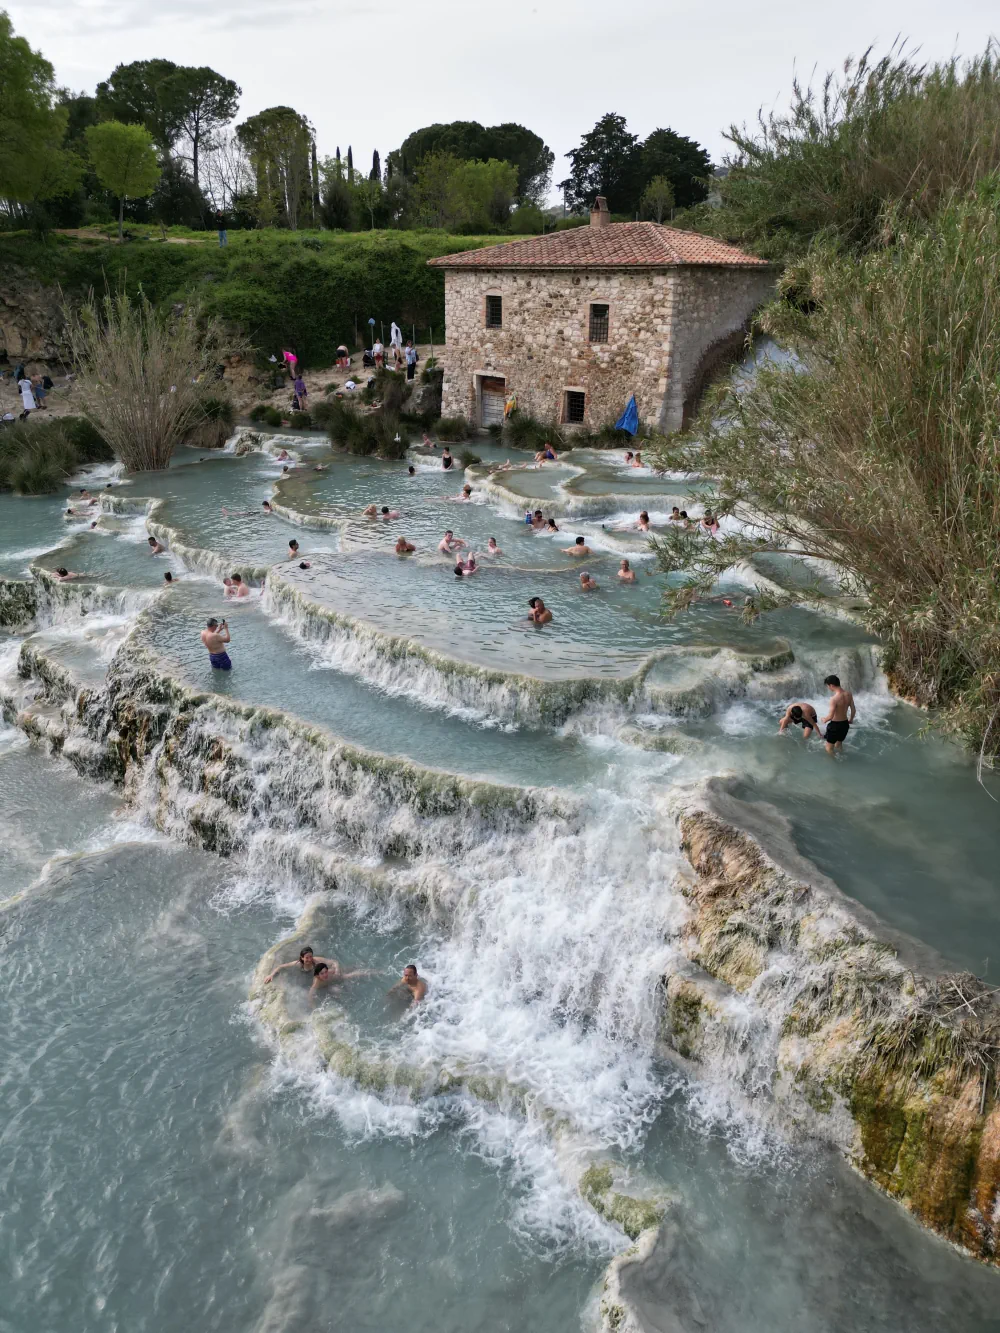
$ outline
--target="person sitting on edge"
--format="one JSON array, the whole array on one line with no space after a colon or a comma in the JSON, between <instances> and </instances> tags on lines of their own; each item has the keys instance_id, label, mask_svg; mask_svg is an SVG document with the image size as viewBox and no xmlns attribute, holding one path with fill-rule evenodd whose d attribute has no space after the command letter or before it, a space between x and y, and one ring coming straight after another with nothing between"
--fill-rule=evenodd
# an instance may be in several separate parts
<instances>
[{"instance_id":1,"label":"person sitting on edge","mask_svg":"<svg viewBox=\"0 0 1000 1333\"><path fill-rule=\"evenodd\" d=\"M165 552L166 549L155 537L151 536L147 539L150 550L150 554L154 556Z\"/></svg>"},{"instance_id":2,"label":"person sitting on edge","mask_svg":"<svg viewBox=\"0 0 1000 1333\"><path fill-rule=\"evenodd\" d=\"M383 521L387 521L397 519L401 516L401 512L397 510L392 510L387 506L383 506L380 511L380 517Z\"/></svg>"},{"instance_id":3,"label":"person sitting on edge","mask_svg":"<svg viewBox=\"0 0 1000 1333\"><path fill-rule=\"evenodd\" d=\"M494 557L503 555L502 551L498 546L495 537L490 537L488 540L487 547L485 553L488 556Z\"/></svg>"},{"instance_id":4,"label":"person sitting on edge","mask_svg":"<svg viewBox=\"0 0 1000 1333\"><path fill-rule=\"evenodd\" d=\"M531 519L531 525L534 529L539 530L545 528L545 521L541 509L536 509Z\"/></svg>"},{"instance_id":5,"label":"person sitting on edge","mask_svg":"<svg viewBox=\"0 0 1000 1333\"><path fill-rule=\"evenodd\" d=\"M242 580L240 573L233 573L226 588L225 596L228 598L243 599L249 597L250 593L249 587Z\"/></svg>"},{"instance_id":6,"label":"person sitting on edge","mask_svg":"<svg viewBox=\"0 0 1000 1333\"><path fill-rule=\"evenodd\" d=\"M620 562L620 564L617 576L621 582L634 583L636 578L635 572L631 568L630 563L628 559L623 558Z\"/></svg>"},{"instance_id":7,"label":"person sitting on edge","mask_svg":"<svg viewBox=\"0 0 1000 1333\"><path fill-rule=\"evenodd\" d=\"M450 554L457 549L466 547L466 543L463 539L455 537L452 530L447 530L438 546L438 550L444 554Z\"/></svg>"},{"instance_id":8,"label":"person sitting on edge","mask_svg":"<svg viewBox=\"0 0 1000 1333\"><path fill-rule=\"evenodd\" d=\"M818 716L814 707L806 702L790 705L779 723L779 732L785 732L789 727L800 726L803 730L803 737L808 740L814 731L819 732Z\"/></svg>"},{"instance_id":9,"label":"person sitting on edge","mask_svg":"<svg viewBox=\"0 0 1000 1333\"><path fill-rule=\"evenodd\" d=\"M288 546L288 553L285 559L297 559L299 556L299 542L295 539L290 539Z\"/></svg>"},{"instance_id":10,"label":"person sitting on edge","mask_svg":"<svg viewBox=\"0 0 1000 1333\"><path fill-rule=\"evenodd\" d=\"M552 612L545 607L544 603L540 597L535 596L529 599L528 605L530 609L528 620L537 625L543 625L551 622L553 617Z\"/></svg>"},{"instance_id":11,"label":"person sitting on edge","mask_svg":"<svg viewBox=\"0 0 1000 1333\"><path fill-rule=\"evenodd\" d=\"M583 571L580 575L580 586L582 590L587 591L598 590L598 585L587 571Z\"/></svg>"},{"instance_id":12,"label":"person sitting on edge","mask_svg":"<svg viewBox=\"0 0 1000 1333\"><path fill-rule=\"evenodd\" d=\"M417 1004L426 996L428 989L427 982L422 978L418 974L416 965L410 964L405 967L400 981L389 990L388 996L409 994L408 1004L412 1006Z\"/></svg>"},{"instance_id":13,"label":"person sitting on edge","mask_svg":"<svg viewBox=\"0 0 1000 1333\"><path fill-rule=\"evenodd\" d=\"M170 570L164 572L164 582L167 584L171 584L176 581L174 576Z\"/></svg>"},{"instance_id":14,"label":"person sitting on edge","mask_svg":"<svg viewBox=\"0 0 1000 1333\"><path fill-rule=\"evenodd\" d=\"M592 554L591 549L586 544L583 536L576 536L574 545L569 548L562 548L562 553L568 554L575 557L586 557Z\"/></svg>"},{"instance_id":15,"label":"person sitting on edge","mask_svg":"<svg viewBox=\"0 0 1000 1333\"><path fill-rule=\"evenodd\" d=\"M225 647L230 643L230 634L225 618L220 622L213 617L208 620L206 629L201 631L201 640L209 654L211 668L226 671L231 670L232 664Z\"/></svg>"},{"instance_id":16,"label":"person sitting on edge","mask_svg":"<svg viewBox=\"0 0 1000 1333\"><path fill-rule=\"evenodd\" d=\"M416 550L415 545L408 542L404 536L399 536L395 544L395 553L398 555L404 555L412 553Z\"/></svg>"},{"instance_id":17,"label":"person sitting on edge","mask_svg":"<svg viewBox=\"0 0 1000 1333\"><path fill-rule=\"evenodd\" d=\"M540 465L546 461L556 461L556 455L550 444L546 442L541 450L536 453L534 460L536 464Z\"/></svg>"},{"instance_id":18,"label":"person sitting on edge","mask_svg":"<svg viewBox=\"0 0 1000 1333\"><path fill-rule=\"evenodd\" d=\"M668 521L672 523L682 523L683 521L679 508L675 504L672 508Z\"/></svg>"},{"instance_id":19,"label":"person sitting on edge","mask_svg":"<svg viewBox=\"0 0 1000 1333\"><path fill-rule=\"evenodd\" d=\"M425 430L422 436L422 443L424 447L436 449L437 448L436 444Z\"/></svg>"},{"instance_id":20,"label":"person sitting on edge","mask_svg":"<svg viewBox=\"0 0 1000 1333\"><path fill-rule=\"evenodd\" d=\"M832 674L825 678L824 683L831 693L831 705L827 716L821 721L826 724L825 743L826 751L831 754L837 751L842 751L842 743L847 736L851 725L856 719L856 709L853 694L842 686L838 675Z\"/></svg>"},{"instance_id":21,"label":"person sitting on edge","mask_svg":"<svg viewBox=\"0 0 1000 1333\"><path fill-rule=\"evenodd\" d=\"M448 445L444 445L442 455L442 468L445 470L450 470L453 466L454 461L449 449Z\"/></svg>"},{"instance_id":22,"label":"person sitting on edge","mask_svg":"<svg viewBox=\"0 0 1000 1333\"><path fill-rule=\"evenodd\" d=\"M644 510L640 512L640 514L636 525L639 531L648 532L650 529L650 521L648 512Z\"/></svg>"},{"instance_id":23,"label":"person sitting on edge","mask_svg":"<svg viewBox=\"0 0 1000 1333\"><path fill-rule=\"evenodd\" d=\"M332 969L335 974L340 974L340 964L334 959L329 959L316 956L311 946L305 946L300 950L299 959L277 965L268 976L264 977L264 984L269 984L278 973L288 969L298 968L302 972L311 976L315 975L315 968L318 963Z\"/></svg>"}]
</instances>

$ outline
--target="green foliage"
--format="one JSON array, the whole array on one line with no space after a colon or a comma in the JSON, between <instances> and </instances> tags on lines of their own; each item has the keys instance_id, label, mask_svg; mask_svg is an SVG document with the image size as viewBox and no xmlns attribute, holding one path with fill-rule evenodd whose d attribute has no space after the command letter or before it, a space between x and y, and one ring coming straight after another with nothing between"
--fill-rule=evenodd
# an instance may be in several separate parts
<instances>
[{"instance_id":1,"label":"green foliage","mask_svg":"<svg viewBox=\"0 0 1000 1333\"><path fill-rule=\"evenodd\" d=\"M896 243L858 258L827 247L785 277L785 290L795 290L796 302L780 301L763 313L762 327L798 351L809 374L789 365L763 367L749 389L731 391L699 425L705 441L661 451L661 463L698 467L718 479L718 503L724 513L743 503L766 515L769 531L711 542L675 540L660 547L661 569L688 573L666 596L675 611L726 568L757 551L793 548L834 563L868 595L867 623L887 644L887 669L902 693L939 709L942 719L991 754L1000 749L1000 603L995 592L1000 580L1000 394L1000 226L1000 175L985 182L979 199L950 203L930 224L915 219L907 202L883 216L883 229Z\"/></svg>"},{"instance_id":2,"label":"green foliage","mask_svg":"<svg viewBox=\"0 0 1000 1333\"><path fill-rule=\"evenodd\" d=\"M312 415L307 411L292 411L290 415L289 422L290 428L296 430L307 430L312 429L313 423Z\"/></svg>"},{"instance_id":3,"label":"green foliage","mask_svg":"<svg viewBox=\"0 0 1000 1333\"><path fill-rule=\"evenodd\" d=\"M311 160L314 132L308 120L290 107L280 106L267 109L247 119L236 128L236 138L249 157L256 184L253 206L259 225L268 226L278 223L296 231L302 217L310 213L312 186Z\"/></svg>"},{"instance_id":4,"label":"green foliage","mask_svg":"<svg viewBox=\"0 0 1000 1333\"><path fill-rule=\"evenodd\" d=\"M282 413L277 409L269 405L265 409L261 419L262 423L272 428L280 428L283 423Z\"/></svg>"},{"instance_id":5,"label":"green foliage","mask_svg":"<svg viewBox=\"0 0 1000 1333\"><path fill-rule=\"evenodd\" d=\"M468 438L470 431L469 423L463 415L455 417L440 417L435 426L435 434L439 440L447 442L459 441Z\"/></svg>"},{"instance_id":6,"label":"green foliage","mask_svg":"<svg viewBox=\"0 0 1000 1333\"><path fill-rule=\"evenodd\" d=\"M69 117L66 108L58 102L53 67L22 38L15 37L10 18L0 10L0 198L16 203L29 204L67 194L74 189L82 173L82 167L75 155L64 149L63 142Z\"/></svg>"},{"instance_id":7,"label":"green foliage","mask_svg":"<svg viewBox=\"0 0 1000 1333\"><path fill-rule=\"evenodd\" d=\"M640 199L640 210L643 216L662 224L665 217L668 217L674 206L675 198L673 187L665 176L655 176L646 186Z\"/></svg>"},{"instance_id":8,"label":"green foliage","mask_svg":"<svg viewBox=\"0 0 1000 1333\"><path fill-rule=\"evenodd\" d=\"M147 197L152 194L161 174L154 150L152 136L143 126L107 121L87 128L85 136L89 155L99 182L119 199L119 240L122 240L122 223L125 199L129 197Z\"/></svg>"},{"instance_id":9,"label":"green foliage","mask_svg":"<svg viewBox=\"0 0 1000 1333\"><path fill-rule=\"evenodd\" d=\"M467 448L460 451L458 457L458 461L461 468L464 469L482 462L482 458Z\"/></svg>"},{"instance_id":10,"label":"green foliage","mask_svg":"<svg viewBox=\"0 0 1000 1333\"><path fill-rule=\"evenodd\" d=\"M110 461L112 454L110 448L93 426L83 418L64 418L47 421L30 421L0 428L0 491L7 490L22 495L34 495L56 492L64 486L69 476L84 464L97 461Z\"/></svg>"},{"instance_id":11,"label":"green foliage","mask_svg":"<svg viewBox=\"0 0 1000 1333\"><path fill-rule=\"evenodd\" d=\"M504 422L502 437L505 446L511 448L536 452L549 443L556 452L571 447L564 438L559 426L554 423L544 423L526 413L516 410Z\"/></svg>"},{"instance_id":12,"label":"green foliage","mask_svg":"<svg viewBox=\"0 0 1000 1333\"><path fill-rule=\"evenodd\" d=\"M459 122L437 124L414 131L404 141L400 148L388 156L387 165L401 178L412 180L423 159L434 154L447 154L459 160L487 162L491 159L511 164L517 171L515 195L519 203L543 203L548 190L554 154L536 134L513 122L485 129L477 122Z\"/></svg>"},{"instance_id":13,"label":"green foliage","mask_svg":"<svg viewBox=\"0 0 1000 1333\"><path fill-rule=\"evenodd\" d=\"M328 429L333 417L333 403L338 400L320 400L312 406L311 413L312 423L315 428Z\"/></svg>"},{"instance_id":14,"label":"green foliage","mask_svg":"<svg viewBox=\"0 0 1000 1333\"><path fill-rule=\"evenodd\" d=\"M507 229L511 234L520 235L537 235L543 233L545 226L545 218L542 212L536 205L530 203L519 206L511 215L507 224Z\"/></svg>"},{"instance_id":15,"label":"green foliage","mask_svg":"<svg viewBox=\"0 0 1000 1333\"><path fill-rule=\"evenodd\" d=\"M499 160L479 161L463 161L452 154L438 152L423 157L415 171L414 194L418 216L429 225L471 231L503 227L509 218L517 187L517 169Z\"/></svg>"},{"instance_id":16,"label":"green foliage","mask_svg":"<svg viewBox=\"0 0 1000 1333\"><path fill-rule=\"evenodd\" d=\"M406 424L400 421L398 415L385 408L364 412L345 400L335 399L330 405L328 432L331 442L357 455L368 456L376 454L387 459L397 459L405 457L409 442Z\"/></svg>"},{"instance_id":17,"label":"green foliage","mask_svg":"<svg viewBox=\"0 0 1000 1333\"><path fill-rule=\"evenodd\" d=\"M928 219L953 190L968 193L979 179L1000 167L1000 62L993 47L965 66L956 60L924 67L896 51L873 64L867 52L859 61L846 61L841 78L829 73L818 90L795 83L790 110L761 118L756 127L732 127L727 134L735 149L728 176L719 183L724 207L704 215L704 229L744 242L766 257L802 255L815 237L829 229L847 246L861 250L884 242L884 208L898 201L906 214Z\"/></svg>"},{"instance_id":18,"label":"green foliage","mask_svg":"<svg viewBox=\"0 0 1000 1333\"><path fill-rule=\"evenodd\" d=\"M255 422L259 422L263 421L268 410L268 405L261 403L254 406L248 414L250 421Z\"/></svg>"},{"instance_id":19,"label":"green foliage","mask_svg":"<svg viewBox=\"0 0 1000 1333\"><path fill-rule=\"evenodd\" d=\"M582 138L580 146L569 154L571 168L569 177L559 184L573 210L589 210L598 194L606 198L611 212L631 217L639 210L644 191L654 178L663 177L669 184L679 205L685 208L706 198L711 164L708 154L696 142L667 129L655 129L643 143L630 132L623 116L608 113Z\"/></svg>"}]
</instances>

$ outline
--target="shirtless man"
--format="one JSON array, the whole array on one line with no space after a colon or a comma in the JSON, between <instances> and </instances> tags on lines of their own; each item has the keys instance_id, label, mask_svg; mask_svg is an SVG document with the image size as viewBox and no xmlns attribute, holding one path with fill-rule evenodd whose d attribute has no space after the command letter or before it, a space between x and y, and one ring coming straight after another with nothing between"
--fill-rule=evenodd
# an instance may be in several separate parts
<instances>
[{"instance_id":1,"label":"shirtless man","mask_svg":"<svg viewBox=\"0 0 1000 1333\"><path fill-rule=\"evenodd\" d=\"M233 573L226 588L225 595L227 599L247 599L250 595L250 590L248 585L243 582L240 573Z\"/></svg>"},{"instance_id":2,"label":"shirtless man","mask_svg":"<svg viewBox=\"0 0 1000 1333\"><path fill-rule=\"evenodd\" d=\"M468 559L463 562L460 558L457 562L454 571L457 576L468 576L478 572L478 566L474 552L470 552Z\"/></svg>"},{"instance_id":3,"label":"shirtless man","mask_svg":"<svg viewBox=\"0 0 1000 1333\"><path fill-rule=\"evenodd\" d=\"M819 734L818 716L813 706L805 701L789 706L779 724L779 732L785 732L790 726L802 726L804 739L809 739L815 730Z\"/></svg>"},{"instance_id":4,"label":"shirtless man","mask_svg":"<svg viewBox=\"0 0 1000 1333\"><path fill-rule=\"evenodd\" d=\"M531 526L536 530L544 529L545 525L545 522L542 511L539 509L534 511L534 513L531 519Z\"/></svg>"},{"instance_id":5,"label":"shirtless man","mask_svg":"<svg viewBox=\"0 0 1000 1333\"><path fill-rule=\"evenodd\" d=\"M230 641L230 634L225 618L220 622L213 617L208 620L206 629L201 631L201 640L209 654L211 668L226 671L231 670L232 664L225 647Z\"/></svg>"},{"instance_id":6,"label":"shirtless man","mask_svg":"<svg viewBox=\"0 0 1000 1333\"><path fill-rule=\"evenodd\" d=\"M380 513L380 517L383 521L387 521L397 519L401 517L401 511L396 510L392 510L387 506L382 506Z\"/></svg>"},{"instance_id":7,"label":"shirtless man","mask_svg":"<svg viewBox=\"0 0 1000 1333\"><path fill-rule=\"evenodd\" d=\"M88 577L90 576L79 572L71 571L64 567L58 567L54 572L56 578L60 581L65 581L77 578Z\"/></svg>"},{"instance_id":8,"label":"shirtless man","mask_svg":"<svg viewBox=\"0 0 1000 1333\"><path fill-rule=\"evenodd\" d=\"M276 966L264 980L264 984L269 984L277 974L284 970L297 968L302 972L311 975L315 975L315 965L322 964L333 969L335 973L340 973L339 963L334 959L329 959L316 956L311 946L304 946L300 951L298 960L284 963Z\"/></svg>"},{"instance_id":9,"label":"shirtless man","mask_svg":"<svg viewBox=\"0 0 1000 1333\"><path fill-rule=\"evenodd\" d=\"M299 558L299 544L297 539L290 539L289 544L288 551L286 559L291 560Z\"/></svg>"},{"instance_id":10,"label":"shirtless man","mask_svg":"<svg viewBox=\"0 0 1000 1333\"><path fill-rule=\"evenodd\" d=\"M414 552L416 548L413 544L409 543L403 535L397 538L395 546L395 553L398 555L406 555Z\"/></svg>"},{"instance_id":11,"label":"shirtless man","mask_svg":"<svg viewBox=\"0 0 1000 1333\"><path fill-rule=\"evenodd\" d=\"M148 544L150 548L150 555L155 556L165 552L166 549L155 537L151 536L148 539Z\"/></svg>"},{"instance_id":12,"label":"shirtless man","mask_svg":"<svg viewBox=\"0 0 1000 1333\"><path fill-rule=\"evenodd\" d=\"M561 548L563 553L576 557L586 557L592 554L591 550L586 544L583 536L579 536L575 538L574 545L569 548Z\"/></svg>"},{"instance_id":13,"label":"shirtless man","mask_svg":"<svg viewBox=\"0 0 1000 1333\"><path fill-rule=\"evenodd\" d=\"M636 578L635 572L631 568L629 560L622 558L617 575L620 581L627 583L634 583Z\"/></svg>"},{"instance_id":14,"label":"shirtless man","mask_svg":"<svg viewBox=\"0 0 1000 1333\"><path fill-rule=\"evenodd\" d=\"M536 596L529 599L529 621L537 625L544 625L549 623L553 620L552 612L545 607L543 600Z\"/></svg>"},{"instance_id":15,"label":"shirtless man","mask_svg":"<svg viewBox=\"0 0 1000 1333\"><path fill-rule=\"evenodd\" d=\"M419 976L415 965L411 964L405 967L401 979L388 992L389 996L409 994L409 1007L416 1005L426 996L428 988L426 981Z\"/></svg>"},{"instance_id":16,"label":"shirtless man","mask_svg":"<svg viewBox=\"0 0 1000 1333\"><path fill-rule=\"evenodd\" d=\"M826 751L831 754L842 749L842 743L847 736L851 724L856 719L856 709L853 694L842 687L839 676L832 674L825 678L824 683L831 693L830 711L822 721L826 724L825 743Z\"/></svg>"},{"instance_id":17,"label":"shirtless man","mask_svg":"<svg viewBox=\"0 0 1000 1333\"><path fill-rule=\"evenodd\" d=\"M457 549L465 548L467 545L463 539L455 537L452 530L447 530L438 546L438 550L445 555L453 553Z\"/></svg>"},{"instance_id":18,"label":"shirtless man","mask_svg":"<svg viewBox=\"0 0 1000 1333\"><path fill-rule=\"evenodd\" d=\"M588 571L583 571L580 575L580 584L581 590L588 591L597 590L599 585L592 578Z\"/></svg>"}]
</instances>

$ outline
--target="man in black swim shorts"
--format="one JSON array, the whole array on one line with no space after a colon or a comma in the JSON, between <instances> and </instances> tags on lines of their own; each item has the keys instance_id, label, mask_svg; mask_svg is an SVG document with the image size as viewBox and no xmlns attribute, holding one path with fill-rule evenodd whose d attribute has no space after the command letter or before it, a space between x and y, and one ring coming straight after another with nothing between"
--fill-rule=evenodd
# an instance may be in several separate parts
<instances>
[{"instance_id":1,"label":"man in black swim shorts","mask_svg":"<svg viewBox=\"0 0 1000 1333\"><path fill-rule=\"evenodd\" d=\"M803 730L804 739L809 739L814 731L819 731L818 718L814 707L806 702L789 705L779 725L779 732L785 732L790 726L800 726Z\"/></svg>"},{"instance_id":2,"label":"man in black swim shorts","mask_svg":"<svg viewBox=\"0 0 1000 1333\"><path fill-rule=\"evenodd\" d=\"M838 675L830 675L825 678L824 683L831 693L831 704L829 713L822 721L826 724L825 747L829 754L842 750L842 744L848 734L850 726L856 717L856 708L852 693L843 688Z\"/></svg>"}]
</instances>

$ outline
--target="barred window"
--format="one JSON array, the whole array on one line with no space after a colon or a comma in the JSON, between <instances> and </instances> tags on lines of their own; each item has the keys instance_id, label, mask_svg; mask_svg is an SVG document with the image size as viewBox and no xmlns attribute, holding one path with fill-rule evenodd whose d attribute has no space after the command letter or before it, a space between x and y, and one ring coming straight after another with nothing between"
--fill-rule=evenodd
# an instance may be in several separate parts
<instances>
[{"instance_id":1,"label":"barred window","mask_svg":"<svg viewBox=\"0 0 1000 1333\"><path fill-rule=\"evenodd\" d=\"M502 328L502 297L498 295L486 295L486 328Z\"/></svg>"},{"instance_id":2,"label":"barred window","mask_svg":"<svg viewBox=\"0 0 1000 1333\"><path fill-rule=\"evenodd\" d=\"M590 304L589 335L589 343L606 343L609 339L609 304Z\"/></svg>"},{"instance_id":3,"label":"barred window","mask_svg":"<svg viewBox=\"0 0 1000 1333\"><path fill-rule=\"evenodd\" d=\"M566 390L565 397L564 419L566 423L576 424L583 423L585 419L586 396L584 392Z\"/></svg>"}]
</instances>

